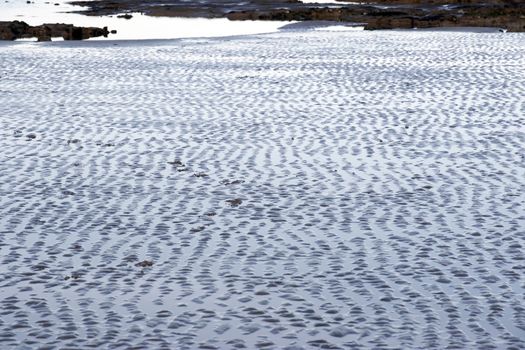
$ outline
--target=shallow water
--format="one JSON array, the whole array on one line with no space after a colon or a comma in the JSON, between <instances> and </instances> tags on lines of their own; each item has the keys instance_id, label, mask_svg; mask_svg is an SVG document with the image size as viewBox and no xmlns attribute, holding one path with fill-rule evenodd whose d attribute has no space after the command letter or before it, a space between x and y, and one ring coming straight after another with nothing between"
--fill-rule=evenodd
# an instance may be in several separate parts
<instances>
[{"instance_id":1,"label":"shallow water","mask_svg":"<svg viewBox=\"0 0 525 350\"><path fill-rule=\"evenodd\" d=\"M111 30L117 30L117 34L110 34L107 39L103 37L93 38L89 40L107 40L166 39L196 37L216 37L255 34L275 32L281 27L291 22L258 21L230 21L225 18L208 19L204 18L182 18L145 16L140 13L129 13L133 16L130 20L113 16L87 16L71 12L84 10L82 7L70 5L66 3L58 3L56 7L54 2L36 0L28 5L25 0L10 0L6 2L0 1L0 21L20 20L32 25L40 25L44 23L62 23L73 24L77 26L107 27ZM57 37L52 40L59 40ZM30 40L37 41L36 38Z\"/></svg>"},{"instance_id":2,"label":"shallow water","mask_svg":"<svg viewBox=\"0 0 525 350\"><path fill-rule=\"evenodd\" d=\"M359 2L346 1L328 0L301 0L302 3L311 4L334 4L338 5L353 4L359 4Z\"/></svg>"},{"instance_id":3,"label":"shallow water","mask_svg":"<svg viewBox=\"0 0 525 350\"><path fill-rule=\"evenodd\" d=\"M0 43L0 305L0 348L21 349L47 345L54 348L245 348L466 349L525 348L524 277L525 201L525 40L522 34L489 34L433 32L298 31L225 39L188 39L152 42ZM149 259L153 266L135 265Z\"/></svg>"}]
</instances>

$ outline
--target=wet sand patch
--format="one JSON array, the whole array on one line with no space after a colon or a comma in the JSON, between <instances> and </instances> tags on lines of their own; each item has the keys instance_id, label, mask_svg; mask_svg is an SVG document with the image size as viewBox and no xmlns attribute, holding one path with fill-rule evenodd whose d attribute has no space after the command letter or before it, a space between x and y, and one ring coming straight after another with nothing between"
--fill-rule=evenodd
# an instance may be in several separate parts
<instances>
[{"instance_id":1,"label":"wet sand patch","mask_svg":"<svg viewBox=\"0 0 525 350\"><path fill-rule=\"evenodd\" d=\"M4 348L55 347L236 348L323 348L391 348L416 349L524 347L523 291L525 161L524 118L524 42L522 34L440 32L342 32L298 30L272 34L221 39L104 43L0 43L0 259L0 342Z\"/></svg>"}]
</instances>

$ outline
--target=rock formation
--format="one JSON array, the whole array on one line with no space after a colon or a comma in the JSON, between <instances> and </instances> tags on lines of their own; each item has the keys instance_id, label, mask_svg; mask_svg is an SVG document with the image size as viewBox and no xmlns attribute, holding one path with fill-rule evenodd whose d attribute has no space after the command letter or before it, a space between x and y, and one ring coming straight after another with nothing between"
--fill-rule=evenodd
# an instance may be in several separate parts
<instances>
[{"instance_id":1,"label":"rock formation","mask_svg":"<svg viewBox=\"0 0 525 350\"><path fill-rule=\"evenodd\" d=\"M517 32L525 32L525 2L516 0L362 0L357 3L341 1L339 5L325 5L319 0L319 4L303 3L297 0L248 0L240 2L217 0L204 0L197 2L174 0L90 0L88 1L75 1L71 4L85 6L88 10L79 12L89 15L113 15L125 12L141 12L147 15L158 16L191 17L226 17L232 20L259 20L298 21L321 20L364 23L367 29L420 28L458 26L481 27L498 27Z\"/></svg>"},{"instance_id":2,"label":"rock formation","mask_svg":"<svg viewBox=\"0 0 525 350\"><path fill-rule=\"evenodd\" d=\"M231 11L226 16L231 20L268 20L291 21L303 21L316 20L360 23L365 25L365 29L401 29L447 27L494 27L503 28L513 32L525 32L525 5L513 7L495 5L477 7L470 5L456 6L452 9L440 6L426 7L409 6L405 7L381 8L371 5L358 5L349 7L333 8L313 8L292 10L288 9L279 9L268 11Z\"/></svg>"},{"instance_id":3,"label":"rock formation","mask_svg":"<svg viewBox=\"0 0 525 350\"><path fill-rule=\"evenodd\" d=\"M29 38L36 37L40 41L50 41L52 37L61 37L65 40L81 40L93 37L106 36L109 34L107 27L102 28L92 27L79 27L69 24L45 24L37 26L31 26L24 22L20 21L14 21L10 22L0 22L0 40L14 40L24 38Z\"/></svg>"}]
</instances>

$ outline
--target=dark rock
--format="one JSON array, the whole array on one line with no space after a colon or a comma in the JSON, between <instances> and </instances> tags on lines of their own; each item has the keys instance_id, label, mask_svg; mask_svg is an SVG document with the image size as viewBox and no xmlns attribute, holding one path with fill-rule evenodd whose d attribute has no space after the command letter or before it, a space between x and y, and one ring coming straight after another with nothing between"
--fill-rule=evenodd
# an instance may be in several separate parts
<instances>
[{"instance_id":1,"label":"dark rock","mask_svg":"<svg viewBox=\"0 0 525 350\"><path fill-rule=\"evenodd\" d=\"M66 276L65 275L64 280L68 280L71 279L76 280L80 278L80 275L76 274L72 274L71 276Z\"/></svg>"},{"instance_id":2,"label":"dark rock","mask_svg":"<svg viewBox=\"0 0 525 350\"><path fill-rule=\"evenodd\" d=\"M145 260L135 264L135 266L140 267L149 267L153 266L153 261L147 260Z\"/></svg>"},{"instance_id":3,"label":"dark rock","mask_svg":"<svg viewBox=\"0 0 525 350\"><path fill-rule=\"evenodd\" d=\"M51 37L61 37L65 40L81 40L93 37L107 36L109 33L107 27L102 28L92 27L77 27L71 24L45 24L37 26L30 26L26 23L21 21L12 21L10 22L0 22L0 40L14 40L22 38L29 38L36 37L40 41L47 41L51 40Z\"/></svg>"},{"instance_id":4,"label":"dark rock","mask_svg":"<svg viewBox=\"0 0 525 350\"><path fill-rule=\"evenodd\" d=\"M242 204L242 200L238 198L234 199L228 200L226 202L230 204L230 206L235 207L236 207Z\"/></svg>"},{"instance_id":5,"label":"dark rock","mask_svg":"<svg viewBox=\"0 0 525 350\"><path fill-rule=\"evenodd\" d=\"M0 22L0 40L13 40L24 37L23 35L28 33L30 26L24 22L18 21L11 22Z\"/></svg>"},{"instance_id":6,"label":"dark rock","mask_svg":"<svg viewBox=\"0 0 525 350\"><path fill-rule=\"evenodd\" d=\"M242 180L231 180L225 179L227 180L221 180L220 183L224 185L235 185L244 183L244 181Z\"/></svg>"},{"instance_id":7,"label":"dark rock","mask_svg":"<svg viewBox=\"0 0 525 350\"><path fill-rule=\"evenodd\" d=\"M338 8L306 3L296 0L249 0L241 2L234 2L218 0L189 1L165 0L160 3L141 0L89 0L87 1L73 1L74 5L85 6L89 10L81 12L90 15L113 15L128 12L141 12L147 15L175 17L204 17L211 18L226 17L233 20L325 21L330 21L360 23L371 29L454 27L466 26L471 27L495 27L510 31L521 32L525 31L525 2L514 0L486 0L481 2L473 0L364 0L357 3L341 3ZM126 14L122 18L132 15Z\"/></svg>"},{"instance_id":8,"label":"dark rock","mask_svg":"<svg viewBox=\"0 0 525 350\"><path fill-rule=\"evenodd\" d=\"M176 167L185 166L182 162L183 161L181 161L177 159L173 160L175 161L171 161L167 162L167 163L172 165Z\"/></svg>"},{"instance_id":9,"label":"dark rock","mask_svg":"<svg viewBox=\"0 0 525 350\"><path fill-rule=\"evenodd\" d=\"M412 5L394 10L365 5L354 5L350 7L332 8L284 9L276 9L269 11L254 10L248 11L231 11L225 15L229 20L267 20L290 21L330 21L360 23L364 24L366 29L370 30L383 29L401 29L447 27L492 27L501 28L505 31L520 32L525 32L525 4L520 5L516 4L512 6L500 5L487 6L483 5L473 5L459 9L443 9L437 6L431 7L427 5Z\"/></svg>"}]
</instances>

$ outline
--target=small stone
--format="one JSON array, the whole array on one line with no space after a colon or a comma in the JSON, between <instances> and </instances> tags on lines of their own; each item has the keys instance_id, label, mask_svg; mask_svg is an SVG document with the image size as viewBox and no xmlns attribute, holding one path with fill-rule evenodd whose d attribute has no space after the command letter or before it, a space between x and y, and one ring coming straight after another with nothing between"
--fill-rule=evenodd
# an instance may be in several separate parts
<instances>
[{"instance_id":1,"label":"small stone","mask_svg":"<svg viewBox=\"0 0 525 350\"><path fill-rule=\"evenodd\" d=\"M244 182L243 180L221 180L220 183L224 185L233 185L240 184Z\"/></svg>"},{"instance_id":2,"label":"small stone","mask_svg":"<svg viewBox=\"0 0 525 350\"><path fill-rule=\"evenodd\" d=\"M203 231L205 228L205 226L200 226L198 227L197 227L190 229L190 232L193 233L197 233Z\"/></svg>"},{"instance_id":3,"label":"small stone","mask_svg":"<svg viewBox=\"0 0 525 350\"><path fill-rule=\"evenodd\" d=\"M135 266L140 267L149 267L153 266L153 261L147 260L143 260L143 261L136 263Z\"/></svg>"},{"instance_id":4,"label":"small stone","mask_svg":"<svg viewBox=\"0 0 525 350\"><path fill-rule=\"evenodd\" d=\"M181 166L185 166L184 165L180 160L176 159L173 161L168 161L167 163L177 167Z\"/></svg>"},{"instance_id":5,"label":"small stone","mask_svg":"<svg viewBox=\"0 0 525 350\"><path fill-rule=\"evenodd\" d=\"M197 172L199 173L194 173L193 176L196 177L200 178L207 177L208 177L208 174L207 174L203 172Z\"/></svg>"},{"instance_id":6,"label":"small stone","mask_svg":"<svg viewBox=\"0 0 525 350\"><path fill-rule=\"evenodd\" d=\"M236 207L242 204L242 200L238 198L234 199L232 199L225 201L231 205L229 206Z\"/></svg>"}]
</instances>

